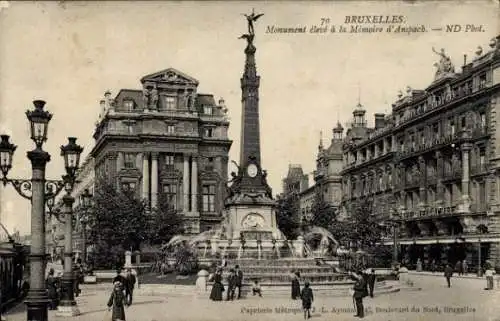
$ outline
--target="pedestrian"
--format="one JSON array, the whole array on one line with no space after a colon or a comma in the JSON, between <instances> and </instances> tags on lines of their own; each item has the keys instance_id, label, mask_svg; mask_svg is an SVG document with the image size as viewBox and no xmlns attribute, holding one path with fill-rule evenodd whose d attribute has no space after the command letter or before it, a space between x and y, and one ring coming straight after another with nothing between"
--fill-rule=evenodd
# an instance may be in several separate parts
<instances>
[{"instance_id":1,"label":"pedestrian","mask_svg":"<svg viewBox=\"0 0 500 321\"><path fill-rule=\"evenodd\" d=\"M291 296L292 300L300 299L300 272L296 271L296 272L292 274L291 291Z\"/></svg>"},{"instance_id":2,"label":"pedestrian","mask_svg":"<svg viewBox=\"0 0 500 321\"><path fill-rule=\"evenodd\" d=\"M455 269L459 276L461 276L463 273L463 268L462 263L459 259L456 264Z\"/></svg>"},{"instance_id":3,"label":"pedestrian","mask_svg":"<svg viewBox=\"0 0 500 321\"><path fill-rule=\"evenodd\" d=\"M49 310L53 310L57 309L58 303L58 292L59 282L57 278L54 275L55 271L52 267L49 271L48 276L46 280L46 284L48 292L49 306Z\"/></svg>"},{"instance_id":4,"label":"pedestrian","mask_svg":"<svg viewBox=\"0 0 500 321\"><path fill-rule=\"evenodd\" d=\"M314 300L313 292L308 281L306 281L300 295L302 300L302 304L304 311L304 319L312 318L311 317L310 311L312 303Z\"/></svg>"},{"instance_id":5,"label":"pedestrian","mask_svg":"<svg viewBox=\"0 0 500 321\"><path fill-rule=\"evenodd\" d=\"M224 291L224 287L222 283L222 268L218 267L214 275L214 283L211 290L210 299L213 301L222 301L222 292Z\"/></svg>"},{"instance_id":6,"label":"pedestrian","mask_svg":"<svg viewBox=\"0 0 500 321\"><path fill-rule=\"evenodd\" d=\"M484 264L485 276L487 282L487 286L486 286L485 290L492 290L494 287L494 276L495 272L490 261L486 261L485 266Z\"/></svg>"},{"instance_id":7,"label":"pedestrian","mask_svg":"<svg viewBox=\"0 0 500 321\"><path fill-rule=\"evenodd\" d=\"M79 288L80 283L83 283L83 267L81 263L81 259L79 258L78 258L75 265L74 266L75 276L74 289L74 293L75 297L78 297L81 292L80 286Z\"/></svg>"},{"instance_id":8,"label":"pedestrian","mask_svg":"<svg viewBox=\"0 0 500 321\"><path fill-rule=\"evenodd\" d=\"M434 273L436 272L436 261L433 259L431 263L431 272Z\"/></svg>"},{"instance_id":9,"label":"pedestrian","mask_svg":"<svg viewBox=\"0 0 500 321\"><path fill-rule=\"evenodd\" d=\"M446 279L448 287L449 289L451 286L451 278L453 274L453 270L449 263L447 264L444 271L444 275Z\"/></svg>"},{"instance_id":10,"label":"pedestrian","mask_svg":"<svg viewBox=\"0 0 500 321\"><path fill-rule=\"evenodd\" d=\"M375 269L372 268L369 275L368 276L368 280L369 294L372 299L374 296L374 287L376 280L376 278Z\"/></svg>"},{"instance_id":11,"label":"pedestrian","mask_svg":"<svg viewBox=\"0 0 500 321\"><path fill-rule=\"evenodd\" d=\"M420 258L418 258L416 265L416 272L421 272L422 270L422 262Z\"/></svg>"},{"instance_id":12,"label":"pedestrian","mask_svg":"<svg viewBox=\"0 0 500 321\"><path fill-rule=\"evenodd\" d=\"M254 297L257 293L259 296L260 297L262 297L262 292L261 287L258 280L254 280L254 283L252 289L252 293Z\"/></svg>"},{"instance_id":13,"label":"pedestrian","mask_svg":"<svg viewBox=\"0 0 500 321\"><path fill-rule=\"evenodd\" d=\"M356 281L353 288L354 292L353 295L353 299L355 306L356 310L356 314L355 316L360 318L364 318L364 313L363 298L367 296L366 289L366 283L361 271L359 271L356 273L351 274Z\"/></svg>"},{"instance_id":14,"label":"pedestrian","mask_svg":"<svg viewBox=\"0 0 500 321\"><path fill-rule=\"evenodd\" d=\"M126 275L125 280L126 278L126 288L125 286L127 299L127 304L130 305L132 304L133 294L136 282L136 277L135 275L131 273L131 269L127 269Z\"/></svg>"},{"instance_id":15,"label":"pedestrian","mask_svg":"<svg viewBox=\"0 0 500 321\"><path fill-rule=\"evenodd\" d=\"M230 301L234 300L234 297L236 285L236 276L235 271L234 269L230 269L230 273L227 279L228 281L227 297L226 299L227 301L232 300Z\"/></svg>"},{"instance_id":16,"label":"pedestrian","mask_svg":"<svg viewBox=\"0 0 500 321\"><path fill-rule=\"evenodd\" d=\"M124 293L124 285L118 281L114 283L113 293L112 292L107 304L108 308L108 312L112 310L112 316L111 321L125 321L126 319L125 315L126 297Z\"/></svg>"},{"instance_id":17,"label":"pedestrian","mask_svg":"<svg viewBox=\"0 0 500 321\"><path fill-rule=\"evenodd\" d=\"M240 270L239 265L237 265L235 266L236 278L236 287L238 290L237 300L241 298L241 291L243 280L243 272Z\"/></svg>"},{"instance_id":18,"label":"pedestrian","mask_svg":"<svg viewBox=\"0 0 500 321\"><path fill-rule=\"evenodd\" d=\"M463 273L466 274L468 273L468 265L466 260L463 260L462 265L463 269Z\"/></svg>"}]
</instances>

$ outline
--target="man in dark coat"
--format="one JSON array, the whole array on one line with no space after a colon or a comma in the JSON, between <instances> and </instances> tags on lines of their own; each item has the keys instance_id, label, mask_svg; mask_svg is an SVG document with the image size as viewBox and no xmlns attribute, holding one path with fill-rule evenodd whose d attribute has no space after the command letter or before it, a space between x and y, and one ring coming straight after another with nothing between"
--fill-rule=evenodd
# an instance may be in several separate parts
<instances>
[{"instance_id":1,"label":"man in dark coat","mask_svg":"<svg viewBox=\"0 0 500 321\"><path fill-rule=\"evenodd\" d=\"M243 272L239 269L239 265L236 265L235 267L236 283L235 285L238 290L237 300L241 298L241 292L243 277Z\"/></svg>"},{"instance_id":2,"label":"man in dark coat","mask_svg":"<svg viewBox=\"0 0 500 321\"><path fill-rule=\"evenodd\" d=\"M234 300L234 296L236 285L236 276L235 271L234 269L230 269L230 273L227 280L228 280L228 286L227 297L227 301L232 300Z\"/></svg>"},{"instance_id":3,"label":"man in dark coat","mask_svg":"<svg viewBox=\"0 0 500 321\"><path fill-rule=\"evenodd\" d=\"M121 269L117 269L117 272L116 270L117 275L115 277L114 276L113 283L119 282L123 285L121 286L125 286L126 282L125 276L124 278L121 274Z\"/></svg>"},{"instance_id":4,"label":"man in dark coat","mask_svg":"<svg viewBox=\"0 0 500 321\"><path fill-rule=\"evenodd\" d=\"M373 269L371 269L370 274L369 274L367 279L368 279L369 294L372 299L374 297L373 293L374 291L374 287L376 280L375 270Z\"/></svg>"},{"instance_id":5,"label":"man in dark coat","mask_svg":"<svg viewBox=\"0 0 500 321\"><path fill-rule=\"evenodd\" d=\"M133 294L136 282L136 278L134 274L132 274L130 269L127 269L126 278L125 276L126 281L126 285L127 285L125 289L126 290L127 304L130 305L132 304Z\"/></svg>"},{"instance_id":6,"label":"man in dark coat","mask_svg":"<svg viewBox=\"0 0 500 321\"><path fill-rule=\"evenodd\" d=\"M453 274L453 268L448 264L447 264L444 271L444 275L446 279L448 287L449 289L451 286L451 278Z\"/></svg>"},{"instance_id":7,"label":"man in dark coat","mask_svg":"<svg viewBox=\"0 0 500 321\"><path fill-rule=\"evenodd\" d=\"M355 316L360 318L364 318L364 313L363 298L367 295L366 290L366 285L367 287L365 280L361 271L358 271L357 274L352 275L356 282L354 285L353 290L354 290L353 297L357 312Z\"/></svg>"}]
</instances>

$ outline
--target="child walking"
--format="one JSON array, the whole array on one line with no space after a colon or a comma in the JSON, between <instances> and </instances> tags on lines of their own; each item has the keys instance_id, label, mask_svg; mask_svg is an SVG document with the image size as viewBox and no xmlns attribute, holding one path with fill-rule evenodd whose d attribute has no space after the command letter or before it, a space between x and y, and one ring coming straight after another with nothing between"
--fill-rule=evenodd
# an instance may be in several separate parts
<instances>
[{"instance_id":1,"label":"child walking","mask_svg":"<svg viewBox=\"0 0 500 321\"><path fill-rule=\"evenodd\" d=\"M312 288L311 290L310 286L310 282L306 281L303 289L300 295L302 300L302 303L304 311L304 319L312 318L311 317L310 311L313 300L314 300Z\"/></svg>"},{"instance_id":2,"label":"child walking","mask_svg":"<svg viewBox=\"0 0 500 321\"><path fill-rule=\"evenodd\" d=\"M127 300L123 287L121 282L114 282L114 288L107 305L109 312L112 308L112 321L126 321L125 314L125 310L124 308L126 304Z\"/></svg>"}]
</instances>

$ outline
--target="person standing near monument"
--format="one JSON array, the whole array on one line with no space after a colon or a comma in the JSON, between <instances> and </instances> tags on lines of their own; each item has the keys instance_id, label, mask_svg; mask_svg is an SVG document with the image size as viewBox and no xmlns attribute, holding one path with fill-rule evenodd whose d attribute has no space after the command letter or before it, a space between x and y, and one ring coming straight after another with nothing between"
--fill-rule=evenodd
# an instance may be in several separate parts
<instances>
[{"instance_id":1,"label":"person standing near monument","mask_svg":"<svg viewBox=\"0 0 500 321\"><path fill-rule=\"evenodd\" d=\"M373 268L370 270L370 274L368 274L368 279L367 277L368 282L369 294L372 299L374 296L374 287L376 280L375 268L374 270Z\"/></svg>"},{"instance_id":2,"label":"person standing near monument","mask_svg":"<svg viewBox=\"0 0 500 321\"><path fill-rule=\"evenodd\" d=\"M234 297L236 285L237 280L236 279L237 277L234 269L230 269L230 273L227 279L228 281L228 282L227 301L231 300L232 302L234 299Z\"/></svg>"},{"instance_id":3,"label":"person standing near monument","mask_svg":"<svg viewBox=\"0 0 500 321\"><path fill-rule=\"evenodd\" d=\"M126 278L126 288L127 304L130 305L132 304L133 294L136 282L136 278L134 274L132 274L130 269L127 269L126 275L125 280Z\"/></svg>"},{"instance_id":4,"label":"person standing near monument","mask_svg":"<svg viewBox=\"0 0 500 321\"><path fill-rule=\"evenodd\" d=\"M240 270L239 265L237 265L235 266L236 280L236 287L238 290L237 300L241 298L241 291L243 280L243 272Z\"/></svg>"},{"instance_id":5,"label":"person standing near monument","mask_svg":"<svg viewBox=\"0 0 500 321\"><path fill-rule=\"evenodd\" d=\"M367 296L366 289L366 284L365 279L362 272L360 270L356 273L351 274L351 275L356 281L353 288L353 299L355 306L356 310L356 314L355 316L360 318L364 318L364 313L363 298Z\"/></svg>"},{"instance_id":6,"label":"person standing near monument","mask_svg":"<svg viewBox=\"0 0 500 321\"><path fill-rule=\"evenodd\" d=\"M311 309L312 303L314 300L313 292L308 281L306 281L303 289L300 295L302 300L302 304L304 311L304 319L312 318L311 317L310 311Z\"/></svg>"},{"instance_id":7,"label":"person standing near monument","mask_svg":"<svg viewBox=\"0 0 500 321\"><path fill-rule=\"evenodd\" d=\"M292 273L291 292L291 296L292 300L300 299L300 271L299 273L298 271L293 274Z\"/></svg>"}]
</instances>

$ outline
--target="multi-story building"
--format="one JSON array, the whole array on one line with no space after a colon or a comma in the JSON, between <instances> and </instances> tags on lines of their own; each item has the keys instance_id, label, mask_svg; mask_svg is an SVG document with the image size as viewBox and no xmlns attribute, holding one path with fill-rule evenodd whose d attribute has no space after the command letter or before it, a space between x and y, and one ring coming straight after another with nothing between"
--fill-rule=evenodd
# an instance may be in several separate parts
<instances>
[{"instance_id":1,"label":"multi-story building","mask_svg":"<svg viewBox=\"0 0 500 321\"><path fill-rule=\"evenodd\" d=\"M343 193L343 209L349 214L349 206L363 197L368 196L373 200L374 211L382 219L396 219L401 224L399 230L402 257L414 262L419 258L428 264L433 261L439 264L450 263L465 259L470 266L490 260L500 266L500 132L497 128L500 117L500 35L490 43L492 49L485 53L480 49L473 60L462 67L462 71L457 73L450 59L443 50L439 53L440 59L434 81L424 91L408 88L406 96L402 94L394 104L391 115L375 114L375 128L367 128L364 109L360 105L353 111L354 121L348 130L344 146Z\"/></svg>"},{"instance_id":2,"label":"multi-story building","mask_svg":"<svg viewBox=\"0 0 500 321\"><path fill-rule=\"evenodd\" d=\"M198 80L171 68L145 76L141 80L142 90L121 89L114 99L108 91L101 103L101 114L94 133L95 145L91 153L95 163L96 182L106 181L115 184L117 188L131 190L149 203L151 208L156 207L159 193L165 193L174 208L185 217L186 232L195 234L208 229L220 222L226 193L228 154L232 142L227 135L229 124L222 98L217 105L212 94L202 94L197 92Z\"/></svg>"},{"instance_id":3,"label":"multi-story building","mask_svg":"<svg viewBox=\"0 0 500 321\"><path fill-rule=\"evenodd\" d=\"M301 219L310 220L313 214L312 211L314 203L317 199L318 193L323 197L323 201L335 208L339 208L341 202L342 180L340 175L342 170L343 142L343 128L339 122L337 125L333 130L333 136L330 144L326 149L323 145L323 139L320 140L316 162L316 169L313 171L314 185L309 186L308 182L309 180L308 175L304 174L301 165L290 165L287 176L283 180L283 197L288 197L297 193L298 197L300 215Z\"/></svg>"},{"instance_id":4,"label":"multi-story building","mask_svg":"<svg viewBox=\"0 0 500 321\"><path fill-rule=\"evenodd\" d=\"M299 193L304 190L309 188L309 179L308 175L304 173L301 165L297 164L289 164L288 172L286 177L282 181L282 188L283 194L287 195L293 193Z\"/></svg>"}]
</instances>

